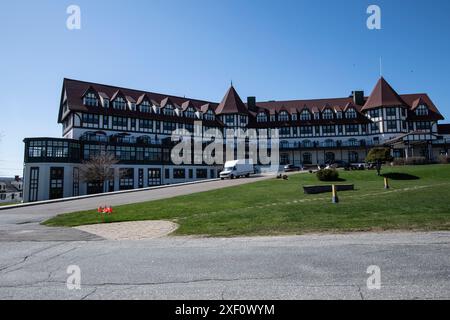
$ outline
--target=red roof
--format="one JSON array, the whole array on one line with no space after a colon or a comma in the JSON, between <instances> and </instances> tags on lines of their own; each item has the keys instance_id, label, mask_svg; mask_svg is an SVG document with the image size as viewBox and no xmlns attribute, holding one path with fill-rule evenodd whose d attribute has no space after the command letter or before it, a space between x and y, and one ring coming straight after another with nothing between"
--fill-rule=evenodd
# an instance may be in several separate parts
<instances>
[{"instance_id":1,"label":"red roof","mask_svg":"<svg viewBox=\"0 0 450 320\"><path fill-rule=\"evenodd\" d=\"M373 108L377 108L383 106L404 106L405 104L402 99L389 84L382 76L375 86L371 94L364 105L363 110L365 110Z\"/></svg>"},{"instance_id":2,"label":"red roof","mask_svg":"<svg viewBox=\"0 0 450 320\"><path fill-rule=\"evenodd\" d=\"M450 134L450 124L438 124L438 134Z\"/></svg>"},{"instance_id":3,"label":"red roof","mask_svg":"<svg viewBox=\"0 0 450 320\"><path fill-rule=\"evenodd\" d=\"M226 93L222 101L215 110L216 114L234 114L238 113L243 114L248 114L248 110L245 104L244 104L236 91L233 86L230 86L230 87Z\"/></svg>"}]
</instances>

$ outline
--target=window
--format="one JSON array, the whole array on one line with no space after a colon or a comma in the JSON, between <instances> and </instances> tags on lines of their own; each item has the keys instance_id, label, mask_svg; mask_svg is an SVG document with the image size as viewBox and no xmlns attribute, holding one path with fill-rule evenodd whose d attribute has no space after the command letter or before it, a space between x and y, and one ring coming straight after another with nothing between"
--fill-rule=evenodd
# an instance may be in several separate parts
<instances>
[{"instance_id":1,"label":"window","mask_svg":"<svg viewBox=\"0 0 450 320\"><path fill-rule=\"evenodd\" d=\"M109 99L105 99L107 98L103 99L103 104L104 108L109 108Z\"/></svg>"},{"instance_id":2,"label":"window","mask_svg":"<svg viewBox=\"0 0 450 320\"><path fill-rule=\"evenodd\" d=\"M144 186L144 169L140 168L138 170L138 188L143 188Z\"/></svg>"},{"instance_id":3,"label":"window","mask_svg":"<svg viewBox=\"0 0 450 320\"><path fill-rule=\"evenodd\" d=\"M103 127L104 129L108 129L109 127L109 116L103 115Z\"/></svg>"},{"instance_id":4,"label":"window","mask_svg":"<svg viewBox=\"0 0 450 320\"><path fill-rule=\"evenodd\" d=\"M152 132L153 130L153 122L152 120L144 119L140 119L139 122L139 127L140 131L145 132Z\"/></svg>"},{"instance_id":5,"label":"window","mask_svg":"<svg viewBox=\"0 0 450 320\"><path fill-rule=\"evenodd\" d=\"M349 109L345 112L345 115L347 119L352 119L357 118L357 114L355 110L356 109L351 108Z\"/></svg>"},{"instance_id":6,"label":"window","mask_svg":"<svg viewBox=\"0 0 450 320\"><path fill-rule=\"evenodd\" d=\"M348 145L351 146L359 146L358 140L356 139L349 139L348 141Z\"/></svg>"},{"instance_id":7,"label":"window","mask_svg":"<svg viewBox=\"0 0 450 320\"><path fill-rule=\"evenodd\" d=\"M73 167L73 196L79 196L79 169L75 167L74 169Z\"/></svg>"},{"instance_id":8,"label":"window","mask_svg":"<svg viewBox=\"0 0 450 320\"><path fill-rule=\"evenodd\" d=\"M289 114L285 111L281 111L278 116L278 120L281 121L289 121Z\"/></svg>"},{"instance_id":9,"label":"window","mask_svg":"<svg viewBox=\"0 0 450 320\"><path fill-rule=\"evenodd\" d=\"M333 125L325 125L323 126L322 127L322 133L325 135L335 135L335 126Z\"/></svg>"},{"instance_id":10,"label":"window","mask_svg":"<svg viewBox=\"0 0 450 320\"><path fill-rule=\"evenodd\" d=\"M213 111L212 110L208 110L205 115L205 119L211 121L215 120L215 116Z\"/></svg>"},{"instance_id":11,"label":"window","mask_svg":"<svg viewBox=\"0 0 450 320\"><path fill-rule=\"evenodd\" d=\"M121 97L117 97L113 102L113 108L119 110L126 110L126 104L125 99Z\"/></svg>"},{"instance_id":12,"label":"window","mask_svg":"<svg viewBox=\"0 0 450 320\"><path fill-rule=\"evenodd\" d=\"M146 100L144 100L140 105L139 109L141 113L142 112L147 113L151 113L151 108L149 102Z\"/></svg>"},{"instance_id":13,"label":"window","mask_svg":"<svg viewBox=\"0 0 450 320\"><path fill-rule=\"evenodd\" d=\"M176 179L185 179L185 169L173 169L173 178Z\"/></svg>"},{"instance_id":14,"label":"window","mask_svg":"<svg viewBox=\"0 0 450 320\"><path fill-rule=\"evenodd\" d=\"M304 140L302 143L302 147L307 148L309 148L313 146L312 142L309 140Z\"/></svg>"},{"instance_id":15,"label":"window","mask_svg":"<svg viewBox=\"0 0 450 320\"><path fill-rule=\"evenodd\" d=\"M174 109L172 105L166 105L163 110L164 115L166 115L173 116L175 114Z\"/></svg>"},{"instance_id":16,"label":"window","mask_svg":"<svg viewBox=\"0 0 450 320\"><path fill-rule=\"evenodd\" d=\"M193 169L188 169L189 175L189 179L193 179Z\"/></svg>"},{"instance_id":17,"label":"window","mask_svg":"<svg viewBox=\"0 0 450 320\"><path fill-rule=\"evenodd\" d=\"M148 169L148 186L153 186L160 185L161 183L161 169L155 168L152 168Z\"/></svg>"},{"instance_id":18,"label":"window","mask_svg":"<svg viewBox=\"0 0 450 320\"><path fill-rule=\"evenodd\" d=\"M259 114L258 112L257 118L257 122L266 122L267 120L267 116L264 112L260 112Z\"/></svg>"},{"instance_id":19,"label":"window","mask_svg":"<svg viewBox=\"0 0 450 320\"><path fill-rule=\"evenodd\" d=\"M82 116L82 120L83 124L82 125L83 127L94 128L98 128L99 126L99 115L93 114L84 114L83 112Z\"/></svg>"},{"instance_id":20,"label":"window","mask_svg":"<svg viewBox=\"0 0 450 320\"><path fill-rule=\"evenodd\" d=\"M69 153L69 150L68 143L63 141L47 141L47 148L46 153L47 157L52 158L64 158L68 157Z\"/></svg>"},{"instance_id":21,"label":"window","mask_svg":"<svg viewBox=\"0 0 450 320\"><path fill-rule=\"evenodd\" d=\"M112 116L112 129L117 130L128 130L128 119L125 117Z\"/></svg>"},{"instance_id":22,"label":"window","mask_svg":"<svg viewBox=\"0 0 450 320\"><path fill-rule=\"evenodd\" d=\"M64 174L64 168L62 167L51 167L50 170L50 181L49 198L52 199L58 199L63 197Z\"/></svg>"},{"instance_id":23,"label":"window","mask_svg":"<svg viewBox=\"0 0 450 320\"><path fill-rule=\"evenodd\" d=\"M347 134L355 134L359 133L359 128L358 124L349 124L345 125L345 130Z\"/></svg>"},{"instance_id":24,"label":"window","mask_svg":"<svg viewBox=\"0 0 450 320\"><path fill-rule=\"evenodd\" d=\"M30 176L29 195L29 202L33 202L38 200L38 196L39 176L39 167L31 167L30 170Z\"/></svg>"},{"instance_id":25,"label":"window","mask_svg":"<svg viewBox=\"0 0 450 320\"><path fill-rule=\"evenodd\" d=\"M396 120L390 120L386 121L387 126L387 130L396 130L397 128L397 124Z\"/></svg>"},{"instance_id":26,"label":"window","mask_svg":"<svg viewBox=\"0 0 450 320\"><path fill-rule=\"evenodd\" d=\"M279 129L279 135L282 137L286 137L290 136L290 127L282 127L280 128Z\"/></svg>"},{"instance_id":27,"label":"window","mask_svg":"<svg viewBox=\"0 0 450 320\"><path fill-rule=\"evenodd\" d=\"M396 108L394 107L388 107L390 108L386 108L386 116L396 116Z\"/></svg>"},{"instance_id":28,"label":"window","mask_svg":"<svg viewBox=\"0 0 450 320\"><path fill-rule=\"evenodd\" d=\"M419 130L427 130L431 129L431 123L427 121L420 121L416 122L416 129Z\"/></svg>"},{"instance_id":29,"label":"window","mask_svg":"<svg viewBox=\"0 0 450 320\"><path fill-rule=\"evenodd\" d=\"M327 110L324 110L322 114L322 118L328 120L333 119L333 112L329 109L325 109Z\"/></svg>"},{"instance_id":30,"label":"window","mask_svg":"<svg viewBox=\"0 0 450 320\"><path fill-rule=\"evenodd\" d=\"M308 135L312 135L313 133L313 127L311 126L301 126L299 127L300 129L300 135L303 136Z\"/></svg>"},{"instance_id":31,"label":"window","mask_svg":"<svg viewBox=\"0 0 450 320\"><path fill-rule=\"evenodd\" d=\"M368 115L372 118L376 118L380 116L380 114L379 109L372 109L368 111Z\"/></svg>"},{"instance_id":32,"label":"window","mask_svg":"<svg viewBox=\"0 0 450 320\"><path fill-rule=\"evenodd\" d=\"M84 96L83 103L84 105L89 106L98 106L98 99L95 93L93 92L89 92Z\"/></svg>"},{"instance_id":33,"label":"window","mask_svg":"<svg viewBox=\"0 0 450 320\"><path fill-rule=\"evenodd\" d=\"M351 163L355 163L359 162L359 157L357 152L353 151L349 151L348 155L348 159L350 160L347 160Z\"/></svg>"},{"instance_id":34,"label":"window","mask_svg":"<svg viewBox=\"0 0 450 320\"><path fill-rule=\"evenodd\" d=\"M326 152L325 155L325 162L328 163L333 163L335 160L335 154L332 152Z\"/></svg>"},{"instance_id":35,"label":"window","mask_svg":"<svg viewBox=\"0 0 450 320\"><path fill-rule=\"evenodd\" d=\"M379 124L377 123L372 123L370 124L371 132L379 132Z\"/></svg>"},{"instance_id":36,"label":"window","mask_svg":"<svg viewBox=\"0 0 450 320\"><path fill-rule=\"evenodd\" d=\"M427 106L425 105L419 105L419 106L416 110L416 112L415 110L416 115L420 116L424 116L428 115L429 111Z\"/></svg>"},{"instance_id":37,"label":"window","mask_svg":"<svg viewBox=\"0 0 450 320\"><path fill-rule=\"evenodd\" d=\"M207 169L196 169L196 178L199 179L206 179L207 177Z\"/></svg>"},{"instance_id":38,"label":"window","mask_svg":"<svg viewBox=\"0 0 450 320\"><path fill-rule=\"evenodd\" d=\"M336 144L333 140L329 139L327 139L326 141L325 139L324 146L327 147L335 147L336 145Z\"/></svg>"},{"instance_id":39,"label":"window","mask_svg":"<svg viewBox=\"0 0 450 320\"><path fill-rule=\"evenodd\" d=\"M342 119L342 111L337 111L336 116L337 119Z\"/></svg>"},{"instance_id":40,"label":"window","mask_svg":"<svg viewBox=\"0 0 450 320\"><path fill-rule=\"evenodd\" d=\"M119 183L119 190L123 190L132 189L134 188L134 168L120 168L119 171L119 178L120 176Z\"/></svg>"},{"instance_id":41,"label":"window","mask_svg":"<svg viewBox=\"0 0 450 320\"><path fill-rule=\"evenodd\" d=\"M170 179L170 169L165 169L165 179Z\"/></svg>"},{"instance_id":42,"label":"window","mask_svg":"<svg viewBox=\"0 0 450 320\"><path fill-rule=\"evenodd\" d=\"M300 115L300 120L305 121L311 120L311 115L309 111L307 110L303 110Z\"/></svg>"},{"instance_id":43,"label":"window","mask_svg":"<svg viewBox=\"0 0 450 320\"><path fill-rule=\"evenodd\" d=\"M235 125L234 124L234 115L225 115L225 124L229 126Z\"/></svg>"},{"instance_id":44,"label":"window","mask_svg":"<svg viewBox=\"0 0 450 320\"><path fill-rule=\"evenodd\" d=\"M194 109L190 108L188 108L184 113L185 117L190 118L195 118L195 113Z\"/></svg>"},{"instance_id":45,"label":"window","mask_svg":"<svg viewBox=\"0 0 450 320\"><path fill-rule=\"evenodd\" d=\"M168 122L163 122L163 133L166 133L171 134L174 130L175 132L177 125L176 127L176 123Z\"/></svg>"},{"instance_id":46,"label":"window","mask_svg":"<svg viewBox=\"0 0 450 320\"><path fill-rule=\"evenodd\" d=\"M312 154L308 152L307 153L303 153L303 154L302 158L303 162L304 165L308 164L312 164Z\"/></svg>"},{"instance_id":47,"label":"window","mask_svg":"<svg viewBox=\"0 0 450 320\"><path fill-rule=\"evenodd\" d=\"M210 169L210 177L211 179L215 178L215 170L214 169Z\"/></svg>"}]
</instances>

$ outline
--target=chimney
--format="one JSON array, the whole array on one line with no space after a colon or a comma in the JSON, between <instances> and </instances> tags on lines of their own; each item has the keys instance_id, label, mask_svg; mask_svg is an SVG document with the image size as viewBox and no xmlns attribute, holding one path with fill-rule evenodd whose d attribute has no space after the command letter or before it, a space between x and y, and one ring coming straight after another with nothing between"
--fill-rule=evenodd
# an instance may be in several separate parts
<instances>
[{"instance_id":1,"label":"chimney","mask_svg":"<svg viewBox=\"0 0 450 320\"><path fill-rule=\"evenodd\" d=\"M247 98L247 104L248 108L255 108L256 106L256 97L252 96L248 97Z\"/></svg>"},{"instance_id":2,"label":"chimney","mask_svg":"<svg viewBox=\"0 0 450 320\"><path fill-rule=\"evenodd\" d=\"M19 176L17 174L14 179L15 179L15 181L19 182L20 180Z\"/></svg>"},{"instance_id":3,"label":"chimney","mask_svg":"<svg viewBox=\"0 0 450 320\"><path fill-rule=\"evenodd\" d=\"M353 103L360 106L364 105L365 101L364 100L364 91L352 91Z\"/></svg>"}]
</instances>

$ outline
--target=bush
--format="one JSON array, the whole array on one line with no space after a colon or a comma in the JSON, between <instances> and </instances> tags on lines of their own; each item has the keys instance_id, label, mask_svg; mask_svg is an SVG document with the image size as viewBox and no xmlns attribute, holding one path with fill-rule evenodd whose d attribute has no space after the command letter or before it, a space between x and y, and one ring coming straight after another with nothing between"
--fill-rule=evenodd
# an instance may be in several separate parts
<instances>
[{"instance_id":1,"label":"bush","mask_svg":"<svg viewBox=\"0 0 450 320\"><path fill-rule=\"evenodd\" d=\"M439 155L438 160L438 162L442 164L446 164L450 163L450 157L445 155Z\"/></svg>"},{"instance_id":2,"label":"bush","mask_svg":"<svg viewBox=\"0 0 450 320\"><path fill-rule=\"evenodd\" d=\"M404 160L406 166L407 165L422 165L427 164L430 162L424 157L408 157L408 158Z\"/></svg>"},{"instance_id":3,"label":"bush","mask_svg":"<svg viewBox=\"0 0 450 320\"><path fill-rule=\"evenodd\" d=\"M339 174L337 170L333 169L324 169L317 171L316 175L319 180L322 181L337 181L339 177Z\"/></svg>"}]
</instances>

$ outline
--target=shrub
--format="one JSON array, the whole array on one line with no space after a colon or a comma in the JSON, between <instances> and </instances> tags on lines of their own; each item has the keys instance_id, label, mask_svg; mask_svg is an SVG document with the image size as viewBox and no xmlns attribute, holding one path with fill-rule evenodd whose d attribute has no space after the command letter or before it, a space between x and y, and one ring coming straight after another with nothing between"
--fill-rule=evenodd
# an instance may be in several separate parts
<instances>
[{"instance_id":1,"label":"shrub","mask_svg":"<svg viewBox=\"0 0 450 320\"><path fill-rule=\"evenodd\" d=\"M337 170L333 169L323 169L318 171L317 170L316 176L317 174L317 178L321 181L337 181L339 177L339 174Z\"/></svg>"},{"instance_id":2,"label":"shrub","mask_svg":"<svg viewBox=\"0 0 450 320\"><path fill-rule=\"evenodd\" d=\"M405 165L422 165L427 164L430 162L424 157L409 157L405 159Z\"/></svg>"},{"instance_id":3,"label":"shrub","mask_svg":"<svg viewBox=\"0 0 450 320\"><path fill-rule=\"evenodd\" d=\"M371 149L366 157L366 162L375 162L379 161L384 162L391 161L392 159L389 148L380 147L376 147Z\"/></svg>"}]
</instances>

